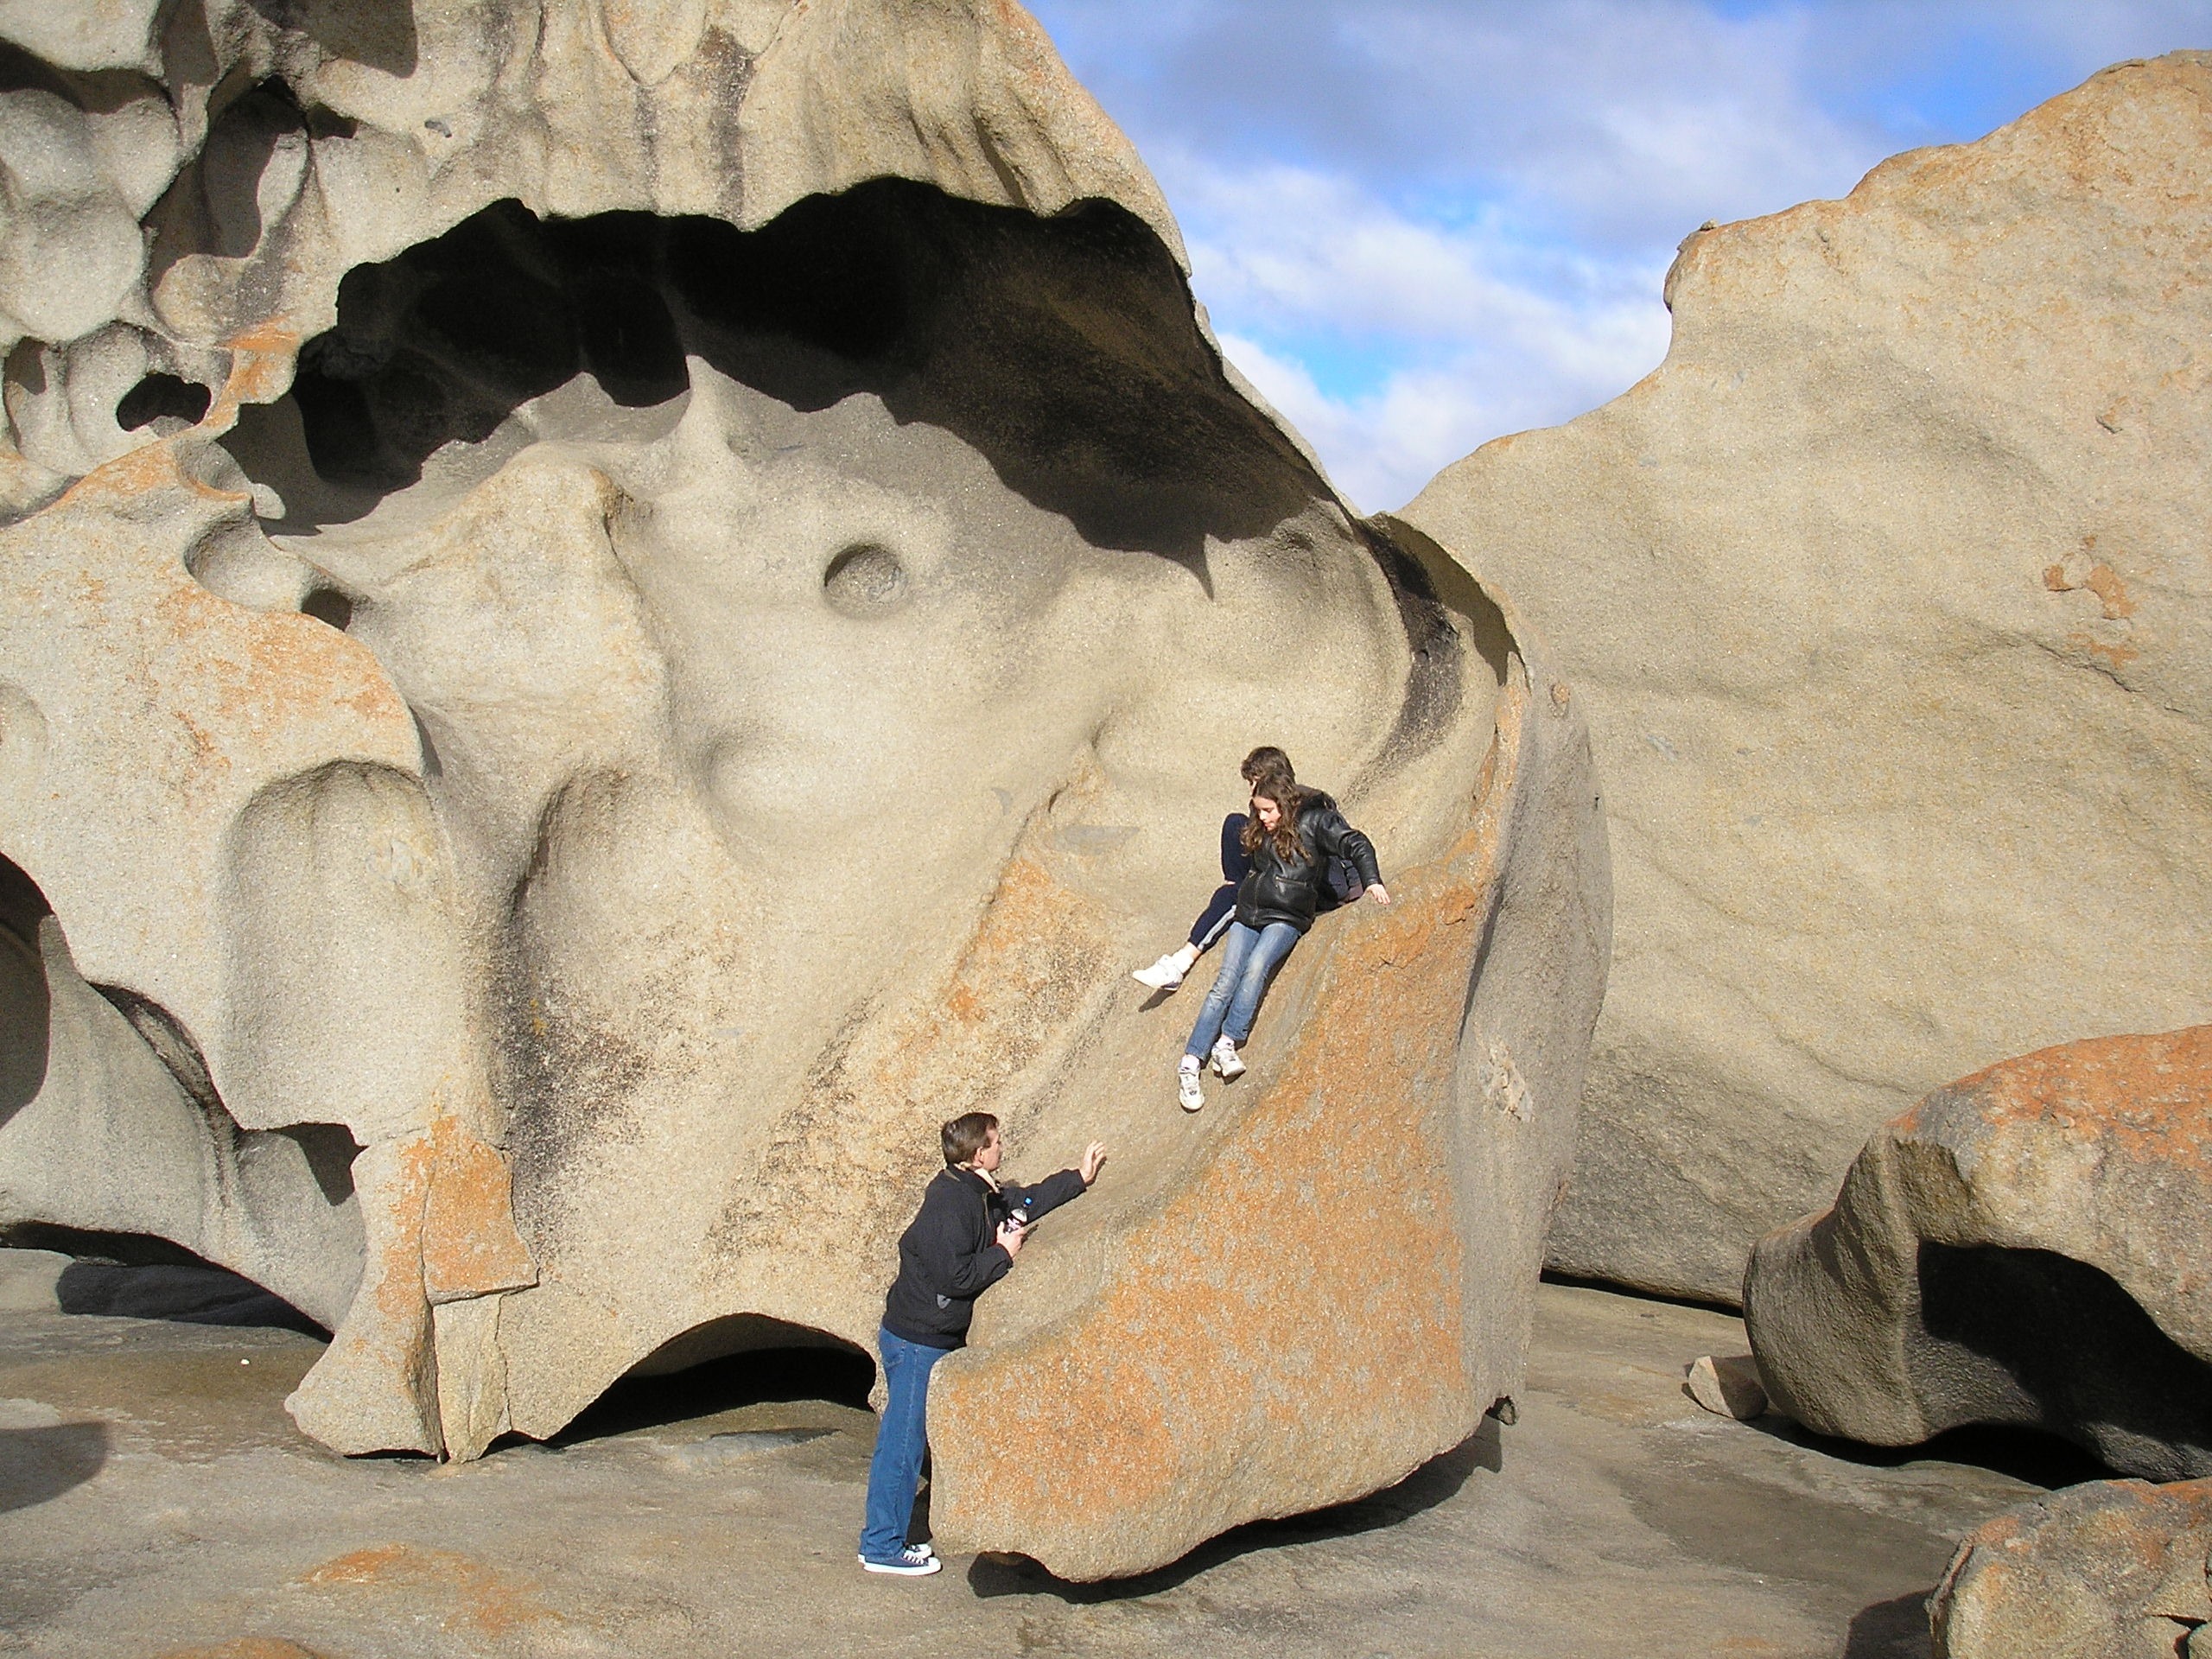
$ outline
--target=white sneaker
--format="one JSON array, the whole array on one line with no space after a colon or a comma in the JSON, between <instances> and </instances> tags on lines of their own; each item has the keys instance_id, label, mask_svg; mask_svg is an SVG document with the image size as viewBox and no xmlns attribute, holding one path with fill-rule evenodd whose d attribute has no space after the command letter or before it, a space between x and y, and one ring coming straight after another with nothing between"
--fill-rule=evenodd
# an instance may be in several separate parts
<instances>
[{"instance_id":1,"label":"white sneaker","mask_svg":"<svg viewBox=\"0 0 2212 1659\"><path fill-rule=\"evenodd\" d=\"M1200 1071L1198 1062L1187 1055L1179 1066L1179 1103L1185 1112L1196 1112L1204 1106L1204 1096L1200 1085Z\"/></svg>"},{"instance_id":2,"label":"white sneaker","mask_svg":"<svg viewBox=\"0 0 2212 1659\"><path fill-rule=\"evenodd\" d=\"M1232 1040L1224 1036L1217 1039L1211 1052L1211 1062L1214 1071L1225 1082L1243 1075L1248 1069L1237 1053L1236 1047Z\"/></svg>"},{"instance_id":3,"label":"white sneaker","mask_svg":"<svg viewBox=\"0 0 2212 1659\"><path fill-rule=\"evenodd\" d=\"M907 1547L896 1560L887 1561L872 1560L862 1554L857 1559L867 1572L906 1576L927 1576L941 1570L943 1563L924 1547Z\"/></svg>"},{"instance_id":4,"label":"white sneaker","mask_svg":"<svg viewBox=\"0 0 2212 1659\"><path fill-rule=\"evenodd\" d=\"M1148 988L1162 991L1172 991L1179 987L1185 976L1185 969L1173 954L1164 955L1150 966L1132 971L1131 977Z\"/></svg>"}]
</instances>

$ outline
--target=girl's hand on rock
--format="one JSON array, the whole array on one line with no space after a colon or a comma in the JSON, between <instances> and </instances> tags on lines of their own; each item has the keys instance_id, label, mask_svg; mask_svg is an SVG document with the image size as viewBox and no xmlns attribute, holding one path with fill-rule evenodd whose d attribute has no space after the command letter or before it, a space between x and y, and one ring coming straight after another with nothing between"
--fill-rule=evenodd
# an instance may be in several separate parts
<instances>
[{"instance_id":1,"label":"girl's hand on rock","mask_svg":"<svg viewBox=\"0 0 2212 1659\"><path fill-rule=\"evenodd\" d=\"M1376 903L1387 906L1392 902L1390 896L1383 884L1378 882L1365 887L1365 896L1374 899Z\"/></svg>"}]
</instances>

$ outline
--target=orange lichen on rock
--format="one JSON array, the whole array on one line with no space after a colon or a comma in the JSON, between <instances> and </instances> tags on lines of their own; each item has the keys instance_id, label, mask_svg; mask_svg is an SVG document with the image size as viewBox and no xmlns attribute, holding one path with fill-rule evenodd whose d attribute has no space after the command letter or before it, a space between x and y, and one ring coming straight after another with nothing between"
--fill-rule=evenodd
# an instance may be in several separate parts
<instances>
[{"instance_id":1,"label":"orange lichen on rock","mask_svg":"<svg viewBox=\"0 0 2212 1659\"><path fill-rule=\"evenodd\" d=\"M2138 1161L2185 1166L2212 1180L2212 1026L2198 1026L2165 1033L2104 1038L2068 1043L1999 1063L1947 1087L1904 1115L1893 1127L1899 1136L1915 1136L1934 1114L1970 1109L1992 1128L2036 1127L2080 1142L2093 1142Z\"/></svg>"},{"instance_id":2,"label":"orange lichen on rock","mask_svg":"<svg viewBox=\"0 0 2212 1659\"><path fill-rule=\"evenodd\" d=\"M1358 906L1308 973L1286 973L1260 1037L1295 1018L1294 1044L1274 1079L1159 1210L1118 1240L1105 1288L1071 1316L1007 1347L970 1351L943 1365L931 1396L939 1526L982 1548L1022 1548L1039 1512L1081 1517L1084 1577L1135 1570L1160 1559L1158 1540L1123 1543L1124 1516L1181 1528L1187 1546L1235 1522L1357 1496L1382 1462L1405 1472L1471 1430L1482 1410L1462 1351L1464 1251L1452 1178L1454 1041L1466 997L1493 869L1498 791L1486 793L1479 822L1440 863L1401 879L1394 907ZM1363 1475L1339 1491L1308 1459L1316 1433L1368 1454L1340 1459Z\"/></svg>"},{"instance_id":3,"label":"orange lichen on rock","mask_svg":"<svg viewBox=\"0 0 2212 1659\"><path fill-rule=\"evenodd\" d=\"M2212 1591L2208 1591L2207 1557L2212 1551L2212 1480L2158 1485L2124 1479L2091 1483L2066 1489L1996 1517L1964 1537L1929 1605L1936 1659L2036 1659L2037 1656L2178 1653L2192 1629L2212 1620Z\"/></svg>"},{"instance_id":4,"label":"orange lichen on rock","mask_svg":"<svg viewBox=\"0 0 2212 1659\"><path fill-rule=\"evenodd\" d=\"M2212 1026L2071 1042L2001 1062L1936 1091L1872 1135L1828 1210L1767 1235L1756 1247L1744 1287L1749 1332L1777 1408L1821 1432L1886 1445L1912 1444L1966 1422L2024 1422L2077 1440L2120 1470L2168 1481L2206 1474L2207 1420L2197 1376L2212 1358L2212 1279L2198 1219L2212 1198Z\"/></svg>"},{"instance_id":5,"label":"orange lichen on rock","mask_svg":"<svg viewBox=\"0 0 2212 1659\"><path fill-rule=\"evenodd\" d=\"M773 1131L765 1156L787 1170L790 1181L858 1224L897 1233L914 1183L931 1173L936 1124L958 1111L1000 1100L1042 1048L1066 1039L1069 1029L1116 972L1111 938L1098 903L1069 889L1027 854L1011 859L941 995L924 1001L909 1017L832 1046L817 1064L806 1090ZM719 1250L731 1257L773 1238L788 1252L780 1203L750 1187L726 1208L713 1230Z\"/></svg>"},{"instance_id":6,"label":"orange lichen on rock","mask_svg":"<svg viewBox=\"0 0 2212 1659\"><path fill-rule=\"evenodd\" d=\"M2077 578L2063 563L2052 563L2044 572L2044 585L2050 591L2059 593L2088 590L2095 595L2101 603L2103 620L2109 621L2126 620L2134 615L2139 607L2122 578L2108 565L2096 562Z\"/></svg>"},{"instance_id":7,"label":"orange lichen on rock","mask_svg":"<svg viewBox=\"0 0 2212 1659\"><path fill-rule=\"evenodd\" d=\"M434 1122L429 1138L429 1167L420 1246L423 1286L431 1303L450 1301L536 1283L537 1269L518 1230L512 1210L512 1171L504 1154L466 1130L454 1116L442 1116Z\"/></svg>"},{"instance_id":8,"label":"orange lichen on rock","mask_svg":"<svg viewBox=\"0 0 2212 1659\"><path fill-rule=\"evenodd\" d=\"M273 403L287 388L301 341L300 334L280 316L262 322L225 342L227 349L233 354L230 372L200 424L212 430L226 430L235 423L241 404Z\"/></svg>"},{"instance_id":9,"label":"orange lichen on rock","mask_svg":"<svg viewBox=\"0 0 2212 1659\"><path fill-rule=\"evenodd\" d=\"M400 1448L470 1457L480 1454L484 1437L467 1424L443 1422L440 1400L468 1393L478 1355L440 1353L430 1308L535 1284L537 1270L512 1216L511 1170L503 1154L473 1135L450 1112L436 1111L429 1128L371 1147L356 1160L368 1254L355 1308L333 1338L332 1352L342 1363L318 1367L286 1403L304 1430L348 1452ZM357 1391L366 1388L379 1399L379 1408L368 1412Z\"/></svg>"},{"instance_id":10,"label":"orange lichen on rock","mask_svg":"<svg viewBox=\"0 0 2212 1659\"><path fill-rule=\"evenodd\" d=\"M257 753L270 730L343 709L370 723L406 720L405 705L369 653L346 636L302 614L251 613L218 597L196 583L181 581L156 603L151 617L165 646L180 658L172 670L188 665L199 684L188 689L193 702L236 747Z\"/></svg>"},{"instance_id":11,"label":"orange lichen on rock","mask_svg":"<svg viewBox=\"0 0 2212 1659\"><path fill-rule=\"evenodd\" d=\"M361 1589L397 1592L414 1599L427 1593L446 1604L439 1622L448 1634L495 1638L510 1636L531 1627L565 1621L540 1599L540 1586L531 1581L508 1575L464 1553L396 1541L356 1550L326 1561L300 1576L296 1582L311 1589Z\"/></svg>"}]
</instances>

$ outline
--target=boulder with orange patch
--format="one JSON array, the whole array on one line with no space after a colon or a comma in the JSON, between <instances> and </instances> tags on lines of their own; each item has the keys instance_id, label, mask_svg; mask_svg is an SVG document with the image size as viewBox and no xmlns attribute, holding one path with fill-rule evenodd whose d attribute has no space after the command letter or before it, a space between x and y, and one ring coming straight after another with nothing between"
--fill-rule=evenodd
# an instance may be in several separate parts
<instances>
[{"instance_id":1,"label":"boulder with orange patch","mask_svg":"<svg viewBox=\"0 0 2212 1659\"><path fill-rule=\"evenodd\" d=\"M1886 1446L1913 1445L1962 1423L2025 1424L2072 1439L2117 1469L2164 1481L2212 1475L2212 1258L2201 1222L2212 1198L2212 1026L2168 1033L2078 1041L2003 1063L1938 1091L1872 1136L1828 1211L1770 1234L1756 1247L1744 1286L1747 1327L1774 1406L1820 1432Z\"/></svg>"},{"instance_id":2,"label":"boulder with orange patch","mask_svg":"<svg viewBox=\"0 0 2212 1659\"><path fill-rule=\"evenodd\" d=\"M2208 1589L2207 1555L2212 1553L2212 1482L2198 1480L2159 1486L2133 1479L2083 1484L2019 1507L1976 1529L1962 1541L1929 1605L1936 1659L2201 1659L2212 1649L2212 1589Z\"/></svg>"}]
</instances>

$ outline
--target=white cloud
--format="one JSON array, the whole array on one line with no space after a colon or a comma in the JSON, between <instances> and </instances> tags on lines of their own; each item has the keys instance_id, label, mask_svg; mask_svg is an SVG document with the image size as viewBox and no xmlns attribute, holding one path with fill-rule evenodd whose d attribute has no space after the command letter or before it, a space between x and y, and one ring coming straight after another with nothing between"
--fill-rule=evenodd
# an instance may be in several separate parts
<instances>
[{"instance_id":1,"label":"white cloud","mask_svg":"<svg viewBox=\"0 0 2212 1659\"><path fill-rule=\"evenodd\" d=\"M1375 393L1345 400L1324 394L1302 365L1241 336L1221 334L1224 351L1259 391L1312 444L1338 488L1361 512L1395 509L1411 499L1437 472L1495 436L1561 422L1600 402L1628 385L1608 385L1596 396L1569 376L1546 373L1552 365L1536 357L1519 376L1492 373L1489 363L1447 358L1392 374Z\"/></svg>"},{"instance_id":2,"label":"white cloud","mask_svg":"<svg viewBox=\"0 0 2212 1659\"><path fill-rule=\"evenodd\" d=\"M1031 0L1083 76L1152 162L1186 232L1198 290L1237 364L1307 435L1348 494L1369 508L1402 504L1440 467L1501 433L1567 419L1624 391L1663 355L1669 327L1658 291L1675 242L1702 220L1740 219L1847 191L1883 156L1915 143L1975 137L2115 59L2212 43L2209 0Z\"/></svg>"},{"instance_id":3,"label":"white cloud","mask_svg":"<svg viewBox=\"0 0 2212 1659\"><path fill-rule=\"evenodd\" d=\"M1525 211L1580 237L1609 241L1674 240L1704 219L1744 217L1846 187L1882 154L1878 142L1827 115L1812 95L1808 62L1814 39L1802 8L1789 5L1743 16L1724 16L1691 0L1573 0L1550 7L1479 8L1480 18L1432 0L1389 0L1347 26L1370 54L1370 92L1393 99L1403 143L1416 121L1459 177L1510 193Z\"/></svg>"},{"instance_id":4,"label":"white cloud","mask_svg":"<svg viewBox=\"0 0 2212 1659\"><path fill-rule=\"evenodd\" d=\"M1498 433L1563 421L1614 396L1656 364L1665 352L1669 323L1659 297L1664 262L1520 245L1487 220L1456 226L1417 220L1379 201L1351 180L1288 167L1217 169L1184 157L1177 170L1198 288L1220 326L1225 350L1253 382L1308 438L1344 492L1364 508L1400 506L1442 467ZM1317 378L1314 365L1328 357L1367 371Z\"/></svg>"}]
</instances>

